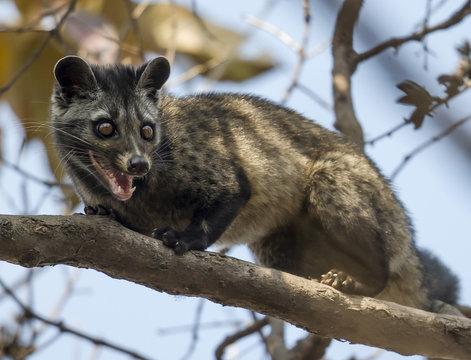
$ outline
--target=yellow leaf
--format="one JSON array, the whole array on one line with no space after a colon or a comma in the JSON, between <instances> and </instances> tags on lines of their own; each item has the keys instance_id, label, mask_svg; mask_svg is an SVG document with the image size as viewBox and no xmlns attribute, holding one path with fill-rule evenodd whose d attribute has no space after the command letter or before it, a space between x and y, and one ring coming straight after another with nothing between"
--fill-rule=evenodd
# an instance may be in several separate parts
<instances>
[{"instance_id":1,"label":"yellow leaf","mask_svg":"<svg viewBox=\"0 0 471 360\"><path fill-rule=\"evenodd\" d=\"M15 0L15 4L17 8L21 15L21 20L18 26L23 26L30 23L38 18L38 15L42 12L44 8L44 4L40 1L20 0Z\"/></svg>"},{"instance_id":2,"label":"yellow leaf","mask_svg":"<svg viewBox=\"0 0 471 360\"><path fill-rule=\"evenodd\" d=\"M239 54L239 48L245 37L238 33L223 27L218 26L197 17L190 11L184 7L168 4L154 4L148 6L138 20L144 50L162 53L174 51L190 56L197 64L206 64L211 61L224 63L224 71L220 74L219 79L224 80L242 81L252 77L272 68L275 64L268 55L261 55L255 59L246 59Z\"/></svg>"},{"instance_id":3,"label":"yellow leaf","mask_svg":"<svg viewBox=\"0 0 471 360\"><path fill-rule=\"evenodd\" d=\"M9 90L3 94L2 99L6 100L24 127L26 135L26 141L36 138L44 143L52 171L57 170L57 179L62 179L63 173L59 166L59 162L52 145L51 131L48 125L48 117L49 99L52 91L53 79L52 69L56 61L64 55L50 42L44 49L36 60L23 72L24 67L35 53L47 34L43 33L27 33L23 34L7 33L0 33L0 61L2 71L0 78L0 88L4 87L15 76L20 73L22 74L14 83Z\"/></svg>"}]
</instances>

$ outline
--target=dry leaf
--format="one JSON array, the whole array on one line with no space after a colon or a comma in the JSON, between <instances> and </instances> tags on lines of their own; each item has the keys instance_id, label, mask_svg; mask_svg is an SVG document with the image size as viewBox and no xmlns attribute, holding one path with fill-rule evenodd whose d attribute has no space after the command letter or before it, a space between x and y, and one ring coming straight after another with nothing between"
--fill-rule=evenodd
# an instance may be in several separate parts
<instances>
[{"instance_id":1,"label":"dry leaf","mask_svg":"<svg viewBox=\"0 0 471 360\"><path fill-rule=\"evenodd\" d=\"M433 97L425 88L410 80L407 80L403 82L398 84L397 87L407 95L402 97L397 100L398 102L403 104L415 106L416 108L409 119L405 119L406 122L412 122L417 130L422 124L426 115L431 116L432 107L437 101L441 101L441 99L437 97Z\"/></svg>"}]
</instances>

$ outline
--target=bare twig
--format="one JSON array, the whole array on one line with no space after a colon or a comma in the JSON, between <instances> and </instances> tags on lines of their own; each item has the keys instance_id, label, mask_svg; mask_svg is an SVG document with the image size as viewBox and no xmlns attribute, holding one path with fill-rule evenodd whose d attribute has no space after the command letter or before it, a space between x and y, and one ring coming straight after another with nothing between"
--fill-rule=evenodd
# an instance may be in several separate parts
<instances>
[{"instance_id":1,"label":"bare twig","mask_svg":"<svg viewBox=\"0 0 471 360\"><path fill-rule=\"evenodd\" d=\"M80 273L80 269L74 269L72 275L68 279L64 290L59 300L56 305L52 311L49 315L49 319L56 319L59 314L69 299L74 289L74 287ZM48 324L43 323L43 327L36 331L37 334L41 333L46 328Z\"/></svg>"},{"instance_id":2,"label":"bare twig","mask_svg":"<svg viewBox=\"0 0 471 360\"><path fill-rule=\"evenodd\" d=\"M270 318L269 323L272 329L270 335L267 337L266 342L267 350L273 360L295 360L302 359L317 360L322 358L326 349L330 343L331 339L313 334L309 334L304 338L298 341L296 345L289 349L286 347L284 337L284 323L280 320L274 318Z\"/></svg>"},{"instance_id":3,"label":"bare twig","mask_svg":"<svg viewBox=\"0 0 471 360\"><path fill-rule=\"evenodd\" d=\"M403 121L405 122L400 123L384 133L379 135L372 139L367 141L365 144L369 145L373 145L378 141L386 137L390 137L391 136L396 132L402 128L409 124L410 123Z\"/></svg>"},{"instance_id":4,"label":"bare twig","mask_svg":"<svg viewBox=\"0 0 471 360\"><path fill-rule=\"evenodd\" d=\"M40 178L35 175L28 172L24 170L17 165L12 163L7 160L4 159L0 159L0 164L2 164L10 168L22 176L26 179L30 180L47 187L58 187L67 186L67 184L59 183L61 182L51 181L45 180Z\"/></svg>"},{"instance_id":5,"label":"bare twig","mask_svg":"<svg viewBox=\"0 0 471 360\"><path fill-rule=\"evenodd\" d=\"M202 18L199 13L197 8L197 4L196 0L191 0L191 11L197 22L203 31L207 35L209 39L220 42L221 41L209 28L206 23Z\"/></svg>"},{"instance_id":6,"label":"bare twig","mask_svg":"<svg viewBox=\"0 0 471 360\"><path fill-rule=\"evenodd\" d=\"M18 280L12 285L10 287L11 291L16 291L20 288L28 284L36 274L38 274L44 270L42 269L30 269L24 277ZM0 294L0 301L2 301L9 295L4 292Z\"/></svg>"},{"instance_id":7,"label":"bare twig","mask_svg":"<svg viewBox=\"0 0 471 360\"><path fill-rule=\"evenodd\" d=\"M215 353L216 359L221 360L226 348L240 339L247 336L259 331L261 329L268 324L268 319L269 318L265 317L257 321L256 321L246 328L226 338L217 348Z\"/></svg>"},{"instance_id":8,"label":"bare twig","mask_svg":"<svg viewBox=\"0 0 471 360\"><path fill-rule=\"evenodd\" d=\"M425 15L423 20L422 29L423 30L428 28L428 22L430 17L432 13L432 0L427 0L426 3L426 8ZM428 70L428 57L430 50L429 50L426 38L424 38L422 42L424 57L424 70Z\"/></svg>"},{"instance_id":9,"label":"bare twig","mask_svg":"<svg viewBox=\"0 0 471 360\"><path fill-rule=\"evenodd\" d=\"M434 103L428 110L428 113L432 113L439 107L443 105L448 106L448 103L454 98L462 94L466 91L471 88L471 81L464 81L464 85L458 92L454 93L450 93L444 98L438 98L439 100ZM366 142L367 145L374 145L378 141L386 137L388 137L407 125L413 123L409 121L405 121L395 126L389 130L381 134ZM459 74L459 71L456 73Z\"/></svg>"},{"instance_id":10,"label":"bare twig","mask_svg":"<svg viewBox=\"0 0 471 360\"><path fill-rule=\"evenodd\" d=\"M120 352L130 356L136 359L145 360L151 359L135 352L101 339L90 336L76 330L74 330L66 326L61 322L53 321L42 316L36 313L30 308L22 303L12 290L0 279L0 285L4 290L11 298L23 311L26 317L33 318L38 320L44 323L52 326L57 328L60 332L64 333L68 333L89 341L96 345L103 346Z\"/></svg>"},{"instance_id":11,"label":"bare twig","mask_svg":"<svg viewBox=\"0 0 471 360\"><path fill-rule=\"evenodd\" d=\"M319 105L327 110L332 111L333 109L333 105L328 102L316 93L314 91L298 81L296 85L298 90L304 93L312 99Z\"/></svg>"},{"instance_id":12,"label":"bare twig","mask_svg":"<svg viewBox=\"0 0 471 360\"><path fill-rule=\"evenodd\" d=\"M134 34L136 38L138 53L139 58L143 63L145 60L144 49L143 47L142 36L137 19L135 16L134 9L135 6L132 1L128 0L124 0L125 4L127 8L129 17L130 25L133 30Z\"/></svg>"},{"instance_id":13,"label":"bare twig","mask_svg":"<svg viewBox=\"0 0 471 360\"><path fill-rule=\"evenodd\" d=\"M309 37L310 27L310 23L311 17L309 7L309 0L303 0L304 22L304 26L302 40L301 45L298 51L298 61L292 76L292 79L282 99L282 103L286 103L297 84L300 75L304 64L306 59L306 51L308 43Z\"/></svg>"},{"instance_id":14,"label":"bare twig","mask_svg":"<svg viewBox=\"0 0 471 360\"><path fill-rule=\"evenodd\" d=\"M421 30L410 35L403 37L393 38L380 44L365 52L357 55L356 62L361 62L375 56L389 48L396 48L410 41L421 41L424 37L433 32L449 28L459 23L467 16L471 13L471 1L467 0L461 8L446 20L434 26L428 27L426 26Z\"/></svg>"},{"instance_id":15,"label":"bare twig","mask_svg":"<svg viewBox=\"0 0 471 360\"><path fill-rule=\"evenodd\" d=\"M32 207L32 209L31 213L35 214L39 213L40 209L42 208L44 204L46 199L50 196L53 189L52 187L47 187L49 188L45 188L42 193L38 200L36 201L36 205Z\"/></svg>"},{"instance_id":16,"label":"bare twig","mask_svg":"<svg viewBox=\"0 0 471 360\"><path fill-rule=\"evenodd\" d=\"M71 0L66 11L57 24L54 28L48 31L48 34L28 60L24 66L17 72L7 84L0 89L0 96L11 88L16 81L25 73L34 62L38 59L42 52L54 36L58 36L59 32L69 15L74 11L76 4L78 0Z\"/></svg>"},{"instance_id":17,"label":"bare twig","mask_svg":"<svg viewBox=\"0 0 471 360\"><path fill-rule=\"evenodd\" d=\"M450 134L459 127L471 119L471 115L470 115L458 121L439 134L435 136L418 146L404 157L402 161L399 166L395 169L390 178L394 180L412 158L416 156L421 152L430 146L439 141Z\"/></svg>"},{"instance_id":18,"label":"bare twig","mask_svg":"<svg viewBox=\"0 0 471 360\"><path fill-rule=\"evenodd\" d=\"M199 331L201 327L201 319L204 305L205 305L206 300L204 299L200 299L198 303L197 309L196 309L194 322L192 328L192 339L190 344L189 345L188 349L185 354L182 358L183 360L187 359L191 356L194 351L196 347L199 335Z\"/></svg>"},{"instance_id":19,"label":"bare twig","mask_svg":"<svg viewBox=\"0 0 471 360\"><path fill-rule=\"evenodd\" d=\"M24 27L18 28L0 28L0 33L13 33L17 34L30 33L47 33L51 30L36 28L31 28L29 25Z\"/></svg>"},{"instance_id":20,"label":"bare twig","mask_svg":"<svg viewBox=\"0 0 471 360\"><path fill-rule=\"evenodd\" d=\"M262 329L264 328L261 328L257 331L262 341L265 345L266 347L267 342L267 338L263 332ZM257 317L257 313L253 311L250 311L251 317L252 315L252 319L255 323L256 322L260 319Z\"/></svg>"},{"instance_id":21,"label":"bare twig","mask_svg":"<svg viewBox=\"0 0 471 360\"><path fill-rule=\"evenodd\" d=\"M241 326L242 321L238 320L231 320L229 321L220 321L206 322L200 323L199 328L202 330L209 329L213 329L219 327L232 327ZM185 332L193 331L194 325L184 325L180 326L175 326L157 329L157 333L162 336L166 336L175 334Z\"/></svg>"},{"instance_id":22,"label":"bare twig","mask_svg":"<svg viewBox=\"0 0 471 360\"><path fill-rule=\"evenodd\" d=\"M291 359L308 359L312 360L319 359L323 359L324 354L327 348L331 344L331 339L314 334L309 334L303 339L299 340L295 346L290 350Z\"/></svg>"},{"instance_id":23,"label":"bare twig","mask_svg":"<svg viewBox=\"0 0 471 360\"><path fill-rule=\"evenodd\" d=\"M178 33L178 26L177 5L174 0L168 0L171 5L171 16L170 14L171 28L170 40L168 43L166 50L165 55L171 64L173 64L175 60L177 52L177 41L176 41Z\"/></svg>"},{"instance_id":24,"label":"bare twig","mask_svg":"<svg viewBox=\"0 0 471 360\"><path fill-rule=\"evenodd\" d=\"M271 356L273 360L280 360L289 358L289 353L284 340L285 336L285 326L284 322L278 319L274 318L269 318L269 322L271 329L270 333L267 337L266 342L268 352Z\"/></svg>"},{"instance_id":25,"label":"bare twig","mask_svg":"<svg viewBox=\"0 0 471 360\"><path fill-rule=\"evenodd\" d=\"M267 32L275 36L276 37L293 51L297 52L300 51L301 46L288 34L283 31L277 27L271 24L259 19L252 15L248 14L243 18L246 22Z\"/></svg>"},{"instance_id":26,"label":"bare twig","mask_svg":"<svg viewBox=\"0 0 471 360\"><path fill-rule=\"evenodd\" d=\"M209 60L203 64L199 64L195 65L177 77L171 79L166 83L165 87L167 88L176 86L188 81L219 66L230 59L227 57L222 58L213 58Z\"/></svg>"},{"instance_id":27,"label":"bare twig","mask_svg":"<svg viewBox=\"0 0 471 360\"><path fill-rule=\"evenodd\" d=\"M68 4L64 3L55 8L42 11L40 15L37 19L26 25L24 25L18 28L14 28L4 27L0 26L0 33L17 33L19 34L29 32L37 32L41 33L50 31L44 29L36 28L43 18L49 16L58 14Z\"/></svg>"}]
</instances>

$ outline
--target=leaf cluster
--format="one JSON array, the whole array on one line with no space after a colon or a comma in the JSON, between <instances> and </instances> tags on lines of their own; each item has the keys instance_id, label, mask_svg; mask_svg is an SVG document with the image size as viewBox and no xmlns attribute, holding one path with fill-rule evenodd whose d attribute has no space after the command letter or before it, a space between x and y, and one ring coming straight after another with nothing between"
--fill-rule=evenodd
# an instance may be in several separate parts
<instances>
[{"instance_id":1,"label":"leaf cluster","mask_svg":"<svg viewBox=\"0 0 471 360\"><path fill-rule=\"evenodd\" d=\"M440 75L437 79L438 83L445 87L446 96L442 97L431 95L428 90L424 87L411 80L406 80L398 84L396 87L406 94L396 101L402 104L414 106L415 108L409 118L405 118L405 122L414 124L414 128L417 129L421 127L426 116L432 116L435 109L442 104L448 105L448 101L469 88L471 62L470 58L471 50L470 44L467 41L457 49L462 58L460 62L458 71L453 74L446 74Z\"/></svg>"}]
</instances>

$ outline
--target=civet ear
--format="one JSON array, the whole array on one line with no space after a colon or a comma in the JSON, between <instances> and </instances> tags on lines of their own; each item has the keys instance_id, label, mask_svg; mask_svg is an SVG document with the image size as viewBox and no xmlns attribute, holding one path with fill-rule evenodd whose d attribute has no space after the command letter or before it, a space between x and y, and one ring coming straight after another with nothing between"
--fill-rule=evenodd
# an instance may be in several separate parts
<instances>
[{"instance_id":1,"label":"civet ear","mask_svg":"<svg viewBox=\"0 0 471 360\"><path fill-rule=\"evenodd\" d=\"M138 86L145 90L149 92L150 95L155 96L156 92L160 90L169 77L170 73L170 64L168 60L164 57L157 57L147 63L148 64L143 65L144 69L140 78Z\"/></svg>"},{"instance_id":2,"label":"civet ear","mask_svg":"<svg viewBox=\"0 0 471 360\"><path fill-rule=\"evenodd\" d=\"M84 92L85 91L89 91L96 90L98 87L96 79L90 65L80 57L70 55L72 56L67 56L59 60L54 67L54 71L55 79L61 88L63 93L69 98Z\"/></svg>"}]
</instances>

